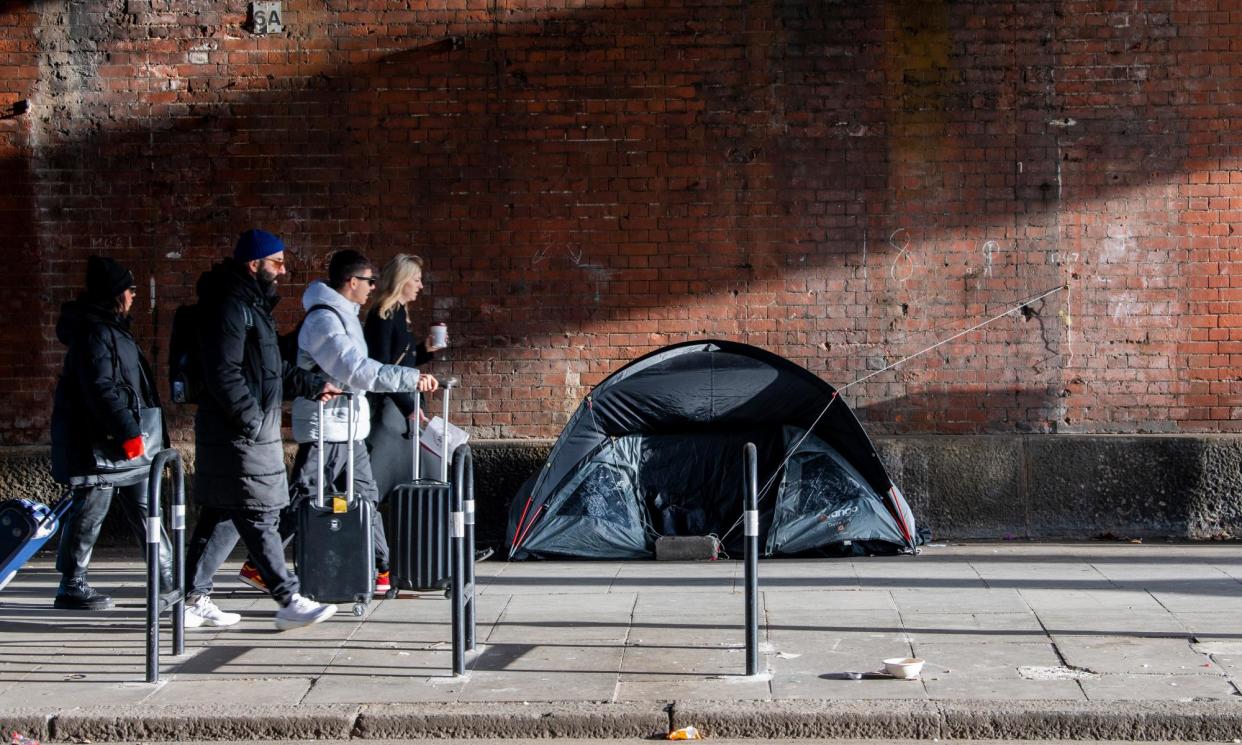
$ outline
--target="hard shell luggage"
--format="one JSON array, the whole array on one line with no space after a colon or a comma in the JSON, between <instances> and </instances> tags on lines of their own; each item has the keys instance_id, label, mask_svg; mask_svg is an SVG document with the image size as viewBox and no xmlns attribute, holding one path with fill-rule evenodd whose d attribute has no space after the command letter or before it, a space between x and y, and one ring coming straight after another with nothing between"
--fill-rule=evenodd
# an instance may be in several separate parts
<instances>
[{"instance_id":1,"label":"hard shell luggage","mask_svg":"<svg viewBox=\"0 0 1242 745\"><path fill-rule=\"evenodd\" d=\"M72 506L73 498L71 493L52 506L27 499L17 499L0 502L0 590L4 589L18 572L47 542L58 531L60 521Z\"/></svg>"},{"instance_id":2,"label":"hard shell luggage","mask_svg":"<svg viewBox=\"0 0 1242 745\"><path fill-rule=\"evenodd\" d=\"M315 499L306 501L297 508L296 566L303 596L324 603L354 603L353 614L360 617L372 598L375 580L374 552L372 522L376 518L373 506L365 500L356 497L354 490L354 436L355 430L353 393L344 393L349 399L347 426L349 436L347 450L347 486L345 494L324 494L324 402L319 401L318 479Z\"/></svg>"},{"instance_id":3,"label":"hard shell luggage","mask_svg":"<svg viewBox=\"0 0 1242 745\"><path fill-rule=\"evenodd\" d=\"M448 481L448 458L441 458L440 479L421 478L420 397L415 395L416 408L414 422L412 481L394 487L389 496L389 518L387 535L390 543L392 585L394 589L433 590L446 588L451 574L450 539L449 530L451 507L450 485ZM448 420L449 393L455 380L450 380L443 389L443 417Z\"/></svg>"}]
</instances>

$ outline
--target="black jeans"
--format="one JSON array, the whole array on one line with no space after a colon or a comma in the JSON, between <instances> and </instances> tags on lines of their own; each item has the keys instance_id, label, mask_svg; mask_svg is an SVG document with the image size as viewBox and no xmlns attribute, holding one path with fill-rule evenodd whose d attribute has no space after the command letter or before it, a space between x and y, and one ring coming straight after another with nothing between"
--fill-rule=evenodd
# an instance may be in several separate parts
<instances>
[{"instance_id":1,"label":"black jeans","mask_svg":"<svg viewBox=\"0 0 1242 745\"><path fill-rule=\"evenodd\" d=\"M145 555L147 493L148 483L145 479L139 483L125 486L100 486L79 490L74 496L74 502L60 537L56 566L64 579L85 579L96 541L115 494L119 494L124 514ZM161 528L161 587L164 592L175 587L172 569L173 559L171 547L165 532Z\"/></svg>"},{"instance_id":2,"label":"black jeans","mask_svg":"<svg viewBox=\"0 0 1242 745\"><path fill-rule=\"evenodd\" d=\"M290 570L285 560L283 543L279 531L281 510L262 511L239 509L224 509L204 507L200 511L188 549L186 572L191 584L186 594L209 594L212 588L212 579L239 539L247 549L251 560L276 601L283 607L300 588L297 577Z\"/></svg>"}]
</instances>

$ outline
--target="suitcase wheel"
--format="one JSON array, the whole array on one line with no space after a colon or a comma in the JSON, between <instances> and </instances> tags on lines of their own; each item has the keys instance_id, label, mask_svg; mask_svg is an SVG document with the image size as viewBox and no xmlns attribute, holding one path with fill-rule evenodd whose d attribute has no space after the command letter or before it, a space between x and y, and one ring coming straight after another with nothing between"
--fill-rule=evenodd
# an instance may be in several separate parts
<instances>
[{"instance_id":1,"label":"suitcase wheel","mask_svg":"<svg viewBox=\"0 0 1242 745\"><path fill-rule=\"evenodd\" d=\"M353 605L352 611L353 615L359 617L363 615L367 604L359 602Z\"/></svg>"},{"instance_id":2,"label":"suitcase wheel","mask_svg":"<svg viewBox=\"0 0 1242 745\"><path fill-rule=\"evenodd\" d=\"M399 587L393 586L385 593L384 597L388 599L393 599L399 597Z\"/></svg>"}]
</instances>

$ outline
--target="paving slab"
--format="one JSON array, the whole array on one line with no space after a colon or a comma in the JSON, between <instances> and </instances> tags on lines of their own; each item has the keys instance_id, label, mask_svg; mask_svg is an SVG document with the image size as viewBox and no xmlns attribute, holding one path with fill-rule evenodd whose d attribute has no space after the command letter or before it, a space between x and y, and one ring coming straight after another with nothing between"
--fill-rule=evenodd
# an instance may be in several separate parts
<instances>
[{"instance_id":1,"label":"paving slab","mask_svg":"<svg viewBox=\"0 0 1242 745\"><path fill-rule=\"evenodd\" d=\"M281 677L277 678L257 678L222 680L197 680L175 679L168 681L143 700L150 705L230 705L234 706L267 705L294 705L301 702L315 682L314 678Z\"/></svg>"},{"instance_id":2,"label":"paving slab","mask_svg":"<svg viewBox=\"0 0 1242 745\"><path fill-rule=\"evenodd\" d=\"M1016 589L966 589L956 590L930 590L896 589L891 592L892 599L902 614L921 613L960 613L965 607L975 614L1000 614L1031 614L1031 608Z\"/></svg>"},{"instance_id":3,"label":"paving slab","mask_svg":"<svg viewBox=\"0 0 1242 745\"><path fill-rule=\"evenodd\" d=\"M1055 645L1049 642L1023 643L983 643L948 641L916 641L913 645L913 654L927 661L925 676L931 677L962 677L970 679L1020 678L1019 667L1040 667L1053 668L1062 664L1062 660Z\"/></svg>"},{"instance_id":4,"label":"paving slab","mask_svg":"<svg viewBox=\"0 0 1242 745\"><path fill-rule=\"evenodd\" d=\"M1209 612L1175 612L1174 616L1187 630L1189 634L1199 640L1222 639L1231 639L1242 640L1242 613L1234 613L1211 611Z\"/></svg>"},{"instance_id":5,"label":"paving slab","mask_svg":"<svg viewBox=\"0 0 1242 745\"><path fill-rule=\"evenodd\" d=\"M1031 680L1020 678L1008 678L961 675L948 675L934 676L928 675L924 681L929 697L935 699L957 699L1006 701L1029 700L1082 700L1086 697L1076 680Z\"/></svg>"},{"instance_id":6,"label":"paving slab","mask_svg":"<svg viewBox=\"0 0 1242 745\"><path fill-rule=\"evenodd\" d=\"M1188 639L1177 639L1136 637L1054 635L1054 642L1067 664L1100 673L1129 673L1139 675L1165 674L1172 675L1200 675L1211 665L1208 656L1197 651Z\"/></svg>"},{"instance_id":7,"label":"paving slab","mask_svg":"<svg viewBox=\"0 0 1242 745\"><path fill-rule=\"evenodd\" d=\"M47 681L27 681L7 692L3 706L26 707L47 706L50 702L60 706L71 701L74 706L114 706L139 703L151 696L158 686L141 682Z\"/></svg>"},{"instance_id":8,"label":"paving slab","mask_svg":"<svg viewBox=\"0 0 1242 745\"><path fill-rule=\"evenodd\" d=\"M1104 675L1079 681L1088 699L1102 701L1177 701L1186 702L1210 699L1238 701L1238 690L1221 674L1203 675Z\"/></svg>"},{"instance_id":9,"label":"paving slab","mask_svg":"<svg viewBox=\"0 0 1242 745\"><path fill-rule=\"evenodd\" d=\"M858 672L856 668L839 669L825 666L824 672L786 670L784 665L776 663L770 684L773 700L805 700L812 701L840 699L845 700L889 701L896 700L925 700L929 698L926 688L921 681L901 681L879 676L868 676L855 680L842 674L846 671ZM875 666L859 666L868 671L873 670Z\"/></svg>"},{"instance_id":10,"label":"paving slab","mask_svg":"<svg viewBox=\"0 0 1242 745\"><path fill-rule=\"evenodd\" d=\"M982 643L1028 643L1046 638L1046 632L1039 618L1030 612L1008 613L902 613L902 620L908 638L919 642L949 641Z\"/></svg>"},{"instance_id":11,"label":"paving slab","mask_svg":"<svg viewBox=\"0 0 1242 745\"><path fill-rule=\"evenodd\" d=\"M764 592L765 607L768 612L775 614L805 611L826 614L835 618L837 614L855 611L895 611L897 607L889 590L808 590L797 592Z\"/></svg>"},{"instance_id":12,"label":"paving slab","mask_svg":"<svg viewBox=\"0 0 1242 745\"><path fill-rule=\"evenodd\" d=\"M1110 635L1144 637L1190 638L1190 633L1177 617L1166 611L1131 611L1118 609L1092 613L1084 610L1072 611L1040 611L1039 618L1047 632L1052 635Z\"/></svg>"},{"instance_id":13,"label":"paving slab","mask_svg":"<svg viewBox=\"0 0 1242 745\"><path fill-rule=\"evenodd\" d=\"M561 674L545 670L525 671L470 671L466 686L456 700L464 702L538 702L543 703L562 702L605 702L613 700L617 686L616 672L600 673L579 672L570 674Z\"/></svg>"}]
</instances>

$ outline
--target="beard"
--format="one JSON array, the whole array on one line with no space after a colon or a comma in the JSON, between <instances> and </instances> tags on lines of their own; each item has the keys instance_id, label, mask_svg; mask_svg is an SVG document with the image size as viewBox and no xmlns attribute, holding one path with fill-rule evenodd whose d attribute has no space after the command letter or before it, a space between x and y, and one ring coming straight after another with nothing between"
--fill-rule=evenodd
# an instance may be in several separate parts
<instances>
[{"instance_id":1,"label":"beard","mask_svg":"<svg viewBox=\"0 0 1242 745\"><path fill-rule=\"evenodd\" d=\"M256 280L260 287L265 292L269 292L273 291L277 283L277 274L265 265L261 264L256 276Z\"/></svg>"}]
</instances>

